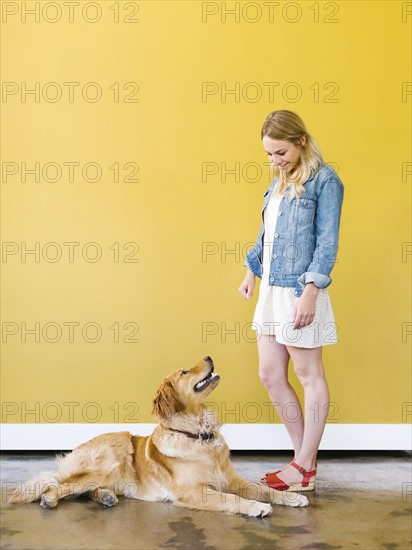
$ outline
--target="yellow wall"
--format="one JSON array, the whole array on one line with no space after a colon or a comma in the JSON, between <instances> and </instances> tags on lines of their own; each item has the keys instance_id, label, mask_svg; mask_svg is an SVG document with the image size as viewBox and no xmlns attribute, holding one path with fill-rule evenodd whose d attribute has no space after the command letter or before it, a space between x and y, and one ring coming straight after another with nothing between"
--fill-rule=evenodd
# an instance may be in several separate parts
<instances>
[{"instance_id":1,"label":"yellow wall","mask_svg":"<svg viewBox=\"0 0 412 550\"><path fill-rule=\"evenodd\" d=\"M97 9L85 2L71 14L63 4L39 2L38 22L22 8L33 9L35 2L3 2L2 95L3 144L2 149L2 277L2 382L3 422L151 422L151 398L161 378L176 368L193 366L203 355L211 355L223 380L211 399L226 422L279 422L270 411L267 394L258 378L255 333L249 329L258 295L246 303L237 290L245 271L243 263L245 249L258 235L262 195L271 180L260 139L260 128L268 112L278 109L296 110L319 143L325 160L336 168L345 186L339 254L329 289L339 331L340 344L324 348L324 360L334 408L330 423L403 423L410 409L410 264L410 119L412 90L409 60L411 2L374 2L258 2L143 1L135 3L100 1L101 19L92 24ZM101 180L87 182L81 171L87 163L98 163ZM32 174L22 181L23 162L31 169L37 162L46 175L36 182ZM39 243L39 261L21 252ZM24 327L33 328L39 326L39 343L31 333L23 340ZM38 81L40 97L22 94L23 88L33 89ZM102 97L95 102L90 82L98 83ZM61 181L52 182L54 171L52 162L62 170ZM70 183L68 162L80 163ZM79 83L70 102L68 81ZM114 163L120 163L120 181L114 182ZM137 164L136 181L123 181L134 169ZM89 243L97 243L102 257L92 262L96 249ZM290 378L302 397L301 389L293 373ZM70 262L69 243L77 243ZM76 323L71 341L68 323ZM96 331L101 330L101 339L92 344ZM224 94L238 86L239 95ZM57 333L61 329L61 340L50 343ZM238 15L224 14L224 5ZM95 178L90 164L87 179ZM126 14L139 22L125 22ZM53 102L56 90L63 95ZM113 100L118 85L119 101ZM62 257L51 261L58 250Z\"/></svg>"}]
</instances>

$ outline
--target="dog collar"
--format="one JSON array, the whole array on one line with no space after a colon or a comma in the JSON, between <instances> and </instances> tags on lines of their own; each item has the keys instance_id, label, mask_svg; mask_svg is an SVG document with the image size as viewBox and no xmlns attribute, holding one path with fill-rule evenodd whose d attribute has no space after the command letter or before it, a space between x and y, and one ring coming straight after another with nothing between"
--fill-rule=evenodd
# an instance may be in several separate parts
<instances>
[{"instance_id":1,"label":"dog collar","mask_svg":"<svg viewBox=\"0 0 412 550\"><path fill-rule=\"evenodd\" d=\"M201 432L197 434L180 430L169 428L169 430L186 435L188 437L194 439L200 439L203 441L209 441L214 439L215 437L215 433L213 432L208 433L206 432Z\"/></svg>"}]
</instances>

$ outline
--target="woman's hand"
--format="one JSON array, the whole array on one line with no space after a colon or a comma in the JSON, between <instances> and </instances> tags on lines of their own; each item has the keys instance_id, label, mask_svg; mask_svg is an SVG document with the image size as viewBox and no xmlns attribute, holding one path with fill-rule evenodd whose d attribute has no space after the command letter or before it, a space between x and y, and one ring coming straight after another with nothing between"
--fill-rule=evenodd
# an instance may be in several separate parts
<instances>
[{"instance_id":1,"label":"woman's hand","mask_svg":"<svg viewBox=\"0 0 412 550\"><path fill-rule=\"evenodd\" d=\"M248 269L245 277L240 286L238 290L244 298L248 300L249 299L253 296L253 290L256 283L255 278L255 274L254 276L253 272Z\"/></svg>"},{"instance_id":2,"label":"woman's hand","mask_svg":"<svg viewBox=\"0 0 412 550\"><path fill-rule=\"evenodd\" d=\"M302 328L312 323L315 315L315 310L316 300L319 290L313 283L308 283L305 287L304 291L298 299L296 303L295 315L294 320L294 324L293 328L296 329Z\"/></svg>"}]
</instances>

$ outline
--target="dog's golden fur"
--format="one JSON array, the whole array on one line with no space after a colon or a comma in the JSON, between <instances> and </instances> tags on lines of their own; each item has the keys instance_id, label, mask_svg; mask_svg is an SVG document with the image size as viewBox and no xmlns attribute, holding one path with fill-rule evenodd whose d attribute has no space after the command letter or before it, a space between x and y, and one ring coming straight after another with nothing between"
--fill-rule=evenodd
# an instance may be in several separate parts
<instances>
[{"instance_id":1,"label":"dog's golden fur","mask_svg":"<svg viewBox=\"0 0 412 550\"><path fill-rule=\"evenodd\" d=\"M109 433L100 435L81 445L65 456L58 458L57 471L43 474L16 489L10 499L11 503L39 501L44 508L55 508L61 498L85 493L94 500L110 507L118 502L117 495L152 501L170 501L179 506L204 510L222 511L246 514L250 516L267 516L273 511L269 503L293 506L307 506L308 500L304 495L276 491L264 485L247 481L235 472L230 461L229 450L219 430L220 425L216 416L203 405L203 401L218 384L219 376L213 373L213 363L210 358L206 358L188 371L177 370L164 379L153 399L153 413L160 422L150 436L134 436L127 432Z\"/></svg>"}]
</instances>

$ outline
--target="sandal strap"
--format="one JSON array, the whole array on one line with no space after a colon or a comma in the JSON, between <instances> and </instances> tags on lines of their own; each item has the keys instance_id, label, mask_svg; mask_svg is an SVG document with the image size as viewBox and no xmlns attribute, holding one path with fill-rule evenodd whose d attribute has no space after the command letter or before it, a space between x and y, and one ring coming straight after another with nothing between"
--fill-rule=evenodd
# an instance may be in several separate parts
<instances>
[{"instance_id":1,"label":"sandal strap","mask_svg":"<svg viewBox=\"0 0 412 550\"><path fill-rule=\"evenodd\" d=\"M276 472L269 472L271 473L267 473L264 477L266 483L285 483L278 477Z\"/></svg>"},{"instance_id":2,"label":"sandal strap","mask_svg":"<svg viewBox=\"0 0 412 550\"><path fill-rule=\"evenodd\" d=\"M292 460L291 465L296 469L302 474L303 474L304 478L301 485L306 486L309 482L309 478L317 474L317 469L315 468L314 470L308 471L306 470L295 462L295 460Z\"/></svg>"},{"instance_id":3,"label":"sandal strap","mask_svg":"<svg viewBox=\"0 0 412 550\"><path fill-rule=\"evenodd\" d=\"M272 472L265 475L267 486L277 490L287 490L289 487L289 485L279 478L276 473Z\"/></svg>"}]
</instances>

